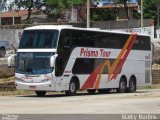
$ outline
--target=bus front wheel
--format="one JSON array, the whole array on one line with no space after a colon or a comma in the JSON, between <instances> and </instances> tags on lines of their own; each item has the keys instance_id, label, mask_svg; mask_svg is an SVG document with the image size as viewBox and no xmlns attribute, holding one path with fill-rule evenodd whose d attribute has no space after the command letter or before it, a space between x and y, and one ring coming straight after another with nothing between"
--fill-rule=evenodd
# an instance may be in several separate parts
<instances>
[{"instance_id":1,"label":"bus front wheel","mask_svg":"<svg viewBox=\"0 0 160 120\"><path fill-rule=\"evenodd\" d=\"M71 96L75 95L77 91L77 85L75 81L73 80L72 80L69 85L69 90L64 92L67 94L65 95Z\"/></svg>"},{"instance_id":2,"label":"bus front wheel","mask_svg":"<svg viewBox=\"0 0 160 120\"><path fill-rule=\"evenodd\" d=\"M35 92L38 97L42 97L45 96L46 92L47 91L35 91Z\"/></svg>"}]
</instances>

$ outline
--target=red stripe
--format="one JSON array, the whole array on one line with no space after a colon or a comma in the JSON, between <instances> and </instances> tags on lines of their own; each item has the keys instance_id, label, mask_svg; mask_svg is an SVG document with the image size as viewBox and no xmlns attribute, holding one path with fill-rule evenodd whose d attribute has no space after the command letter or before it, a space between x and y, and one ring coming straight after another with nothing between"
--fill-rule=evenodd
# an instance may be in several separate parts
<instances>
[{"instance_id":1,"label":"red stripe","mask_svg":"<svg viewBox=\"0 0 160 120\"><path fill-rule=\"evenodd\" d=\"M81 90L88 89L89 88L93 88L94 86L94 84L97 78L97 76L100 72L102 65L101 63L91 74L86 81L82 87Z\"/></svg>"},{"instance_id":2,"label":"red stripe","mask_svg":"<svg viewBox=\"0 0 160 120\"><path fill-rule=\"evenodd\" d=\"M122 68L124 64L124 63L128 56L131 50L136 39L137 35L135 35L132 40L132 41L129 46L126 53L125 54L121 60L116 70L110 80L115 79L116 79L116 78L120 72L120 71Z\"/></svg>"}]
</instances>

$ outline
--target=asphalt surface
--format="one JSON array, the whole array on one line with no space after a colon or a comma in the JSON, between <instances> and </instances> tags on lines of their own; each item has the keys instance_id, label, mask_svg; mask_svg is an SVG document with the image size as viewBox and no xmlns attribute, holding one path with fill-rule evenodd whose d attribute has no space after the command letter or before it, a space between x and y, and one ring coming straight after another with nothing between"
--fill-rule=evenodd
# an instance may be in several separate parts
<instances>
[{"instance_id":1,"label":"asphalt surface","mask_svg":"<svg viewBox=\"0 0 160 120\"><path fill-rule=\"evenodd\" d=\"M27 96L1 96L0 99L0 114L6 113L27 114L123 114L130 113L135 114L139 113L148 114L160 114L160 90L141 90L134 93L126 93L122 94L118 93L102 94L93 95L89 95L86 93L78 93L78 95L74 96L66 96L63 94L51 94L44 97L36 97L35 95Z\"/></svg>"}]
</instances>

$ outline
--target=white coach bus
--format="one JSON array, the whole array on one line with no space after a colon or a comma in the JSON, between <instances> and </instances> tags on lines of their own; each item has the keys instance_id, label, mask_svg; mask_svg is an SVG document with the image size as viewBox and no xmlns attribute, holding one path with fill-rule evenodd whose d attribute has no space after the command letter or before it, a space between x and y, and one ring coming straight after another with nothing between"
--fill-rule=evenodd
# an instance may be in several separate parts
<instances>
[{"instance_id":1,"label":"white coach bus","mask_svg":"<svg viewBox=\"0 0 160 120\"><path fill-rule=\"evenodd\" d=\"M139 35L132 33L131 34L94 29L78 28L66 26L58 25L57 26L51 25L45 25L43 26L37 26L31 27L24 29L17 52L16 57L16 61L15 65L16 71L15 75L16 79L15 84L17 89L24 90L34 90L38 96L44 96L47 91L64 91L68 95L75 95L78 90L87 90L90 94L94 94L97 90L99 94L108 92L112 89L116 89L119 93L130 92L134 92L138 86L143 86L151 84L151 66L152 58L151 45L151 41L149 36ZM13 66L12 61L14 57L13 56L8 59L9 66Z\"/></svg>"}]
</instances>

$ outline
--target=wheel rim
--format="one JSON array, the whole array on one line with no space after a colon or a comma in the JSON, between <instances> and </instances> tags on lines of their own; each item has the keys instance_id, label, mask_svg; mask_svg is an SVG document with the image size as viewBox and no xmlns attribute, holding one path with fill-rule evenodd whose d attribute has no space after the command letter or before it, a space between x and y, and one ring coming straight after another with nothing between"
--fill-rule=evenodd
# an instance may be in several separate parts
<instances>
[{"instance_id":1,"label":"wheel rim","mask_svg":"<svg viewBox=\"0 0 160 120\"><path fill-rule=\"evenodd\" d=\"M123 92L124 91L126 90L126 85L124 81L123 80L120 84L120 88Z\"/></svg>"},{"instance_id":2,"label":"wheel rim","mask_svg":"<svg viewBox=\"0 0 160 120\"><path fill-rule=\"evenodd\" d=\"M130 87L132 91L135 90L135 86L133 81L130 82Z\"/></svg>"},{"instance_id":3,"label":"wheel rim","mask_svg":"<svg viewBox=\"0 0 160 120\"><path fill-rule=\"evenodd\" d=\"M124 89L125 84L123 83L125 82L121 82L120 87L121 85L121 89Z\"/></svg>"},{"instance_id":4,"label":"wheel rim","mask_svg":"<svg viewBox=\"0 0 160 120\"><path fill-rule=\"evenodd\" d=\"M76 86L74 82L73 81L70 85L70 92L73 93L76 91Z\"/></svg>"}]
</instances>

